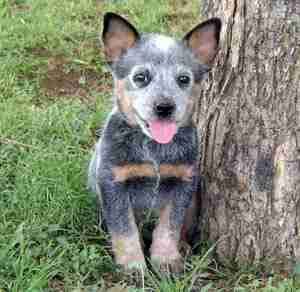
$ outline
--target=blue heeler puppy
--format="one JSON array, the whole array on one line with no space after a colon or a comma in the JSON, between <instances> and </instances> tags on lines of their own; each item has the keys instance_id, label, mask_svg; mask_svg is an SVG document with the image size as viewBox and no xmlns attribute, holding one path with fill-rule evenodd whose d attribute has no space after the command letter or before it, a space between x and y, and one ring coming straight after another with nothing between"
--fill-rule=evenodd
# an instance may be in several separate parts
<instances>
[{"instance_id":1,"label":"blue heeler puppy","mask_svg":"<svg viewBox=\"0 0 300 292\"><path fill-rule=\"evenodd\" d=\"M152 208L159 209L159 222L154 231L151 249L151 258L162 267L167 267L174 271L180 271L182 267L182 258L178 250L178 246L181 235L185 237L196 214L196 196L198 181L196 165L198 145L196 128L192 120L195 100L194 96L199 83L207 71L217 52L221 23L219 19L213 18L198 25L179 41L161 34L141 34L128 22L120 16L113 13L107 13L104 18L103 39L105 55L114 79L114 107L108 118L101 138L96 146L89 170L89 187L97 193L101 204L105 223L111 236L113 250L116 262L126 268L146 265L134 212L139 209Z\"/></svg>"}]
</instances>

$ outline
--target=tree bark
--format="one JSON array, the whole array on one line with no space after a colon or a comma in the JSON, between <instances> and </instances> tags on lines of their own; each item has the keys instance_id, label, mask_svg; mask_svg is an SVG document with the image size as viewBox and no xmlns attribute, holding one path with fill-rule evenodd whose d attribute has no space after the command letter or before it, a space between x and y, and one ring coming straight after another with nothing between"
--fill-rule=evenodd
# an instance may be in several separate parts
<instances>
[{"instance_id":1,"label":"tree bark","mask_svg":"<svg viewBox=\"0 0 300 292\"><path fill-rule=\"evenodd\" d=\"M241 263L251 263L265 259L288 265L300 259L300 111L300 2L296 0L271 0L257 1L235 0L201 0L201 9L205 18L215 16L221 18L223 23L221 38L221 46L213 71L201 88L196 117L200 136L202 140L201 149L200 170L206 186L201 195L201 228L202 238L217 242L216 249L219 260L223 261L232 260Z\"/></svg>"}]
</instances>

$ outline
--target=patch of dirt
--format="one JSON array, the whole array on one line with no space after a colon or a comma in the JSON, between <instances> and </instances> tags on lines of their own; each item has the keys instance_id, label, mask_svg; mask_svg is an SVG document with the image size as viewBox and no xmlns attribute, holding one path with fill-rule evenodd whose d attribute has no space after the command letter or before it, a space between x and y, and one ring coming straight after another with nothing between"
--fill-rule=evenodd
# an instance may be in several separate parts
<instances>
[{"instance_id":1,"label":"patch of dirt","mask_svg":"<svg viewBox=\"0 0 300 292\"><path fill-rule=\"evenodd\" d=\"M48 59L48 66L46 76L40 82L41 89L44 94L49 97L78 97L86 101L92 99L92 92L98 92L105 93L110 92L112 87L111 83L110 74L107 72L103 73L99 73L92 69L88 69L84 68L78 71L72 68L70 61L63 56L55 56Z\"/></svg>"},{"instance_id":2,"label":"patch of dirt","mask_svg":"<svg viewBox=\"0 0 300 292\"><path fill-rule=\"evenodd\" d=\"M51 292L64 292L65 290L64 282L60 280L56 279L53 279L49 281L48 285Z\"/></svg>"},{"instance_id":3,"label":"patch of dirt","mask_svg":"<svg viewBox=\"0 0 300 292\"><path fill-rule=\"evenodd\" d=\"M19 13L25 12L29 12L30 11L32 7L30 5L22 3L17 3L17 1L12 1L12 3L10 5L10 13L11 15L15 15Z\"/></svg>"},{"instance_id":4,"label":"patch of dirt","mask_svg":"<svg viewBox=\"0 0 300 292\"><path fill-rule=\"evenodd\" d=\"M43 47L37 47L33 48L30 48L26 50L28 53L38 57L49 57L51 56L51 52L47 49Z\"/></svg>"},{"instance_id":5,"label":"patch of dirt","mask_svg":"<svg viewBox=\"0 0 300 292\"><path fill-rule=\"evenodd\" d=\"M183 33L188 32L186 31L190 29L199 21L197 21L199 17L200 11L200 8L197 7L196 9L199 9L199 11L196 11L194 1L180 0L170 0L169 2L168 0L169 6L168 13L169 14L165 15L165 20L171 32L176 33Z\"/></svg>"},{"instance_id":6,"label":"patch of dirt","mask_svg":"<svg viewBox=\"0 0 300 292\"><path fill-rule=\"evenodd\" d=\"M194 16L192 12L187 12L181 13L183 12L178 13L175 12L171 13L170 13L164 17L166 22L167 22L168 26L171 27L178 25L178 23L182 22L183 19L189 19L189 20L193 19Z\"/></svg>"}]
</instances>

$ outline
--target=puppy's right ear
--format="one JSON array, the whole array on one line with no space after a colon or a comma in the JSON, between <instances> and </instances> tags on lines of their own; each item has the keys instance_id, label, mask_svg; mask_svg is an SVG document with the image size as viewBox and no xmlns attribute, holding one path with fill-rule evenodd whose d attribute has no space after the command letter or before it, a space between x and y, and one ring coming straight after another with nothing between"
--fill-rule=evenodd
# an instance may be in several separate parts
<instances>
[{"instance_id":1,"label":"puppy's right ear","mask_svg":"<svg viewBox=\"0 0 300 292\"><path fill-rule=\"evenodd\" d=\"M127 20L120 16L114 13L109 12L104 15L103 31L102 34L102 39L104 46L104 52L108 63L112 63L118 60L121 56L123 54L130 48L134 46L136 42L139 38L139 34L135 28Z\"/></svg>"}]
</instances>

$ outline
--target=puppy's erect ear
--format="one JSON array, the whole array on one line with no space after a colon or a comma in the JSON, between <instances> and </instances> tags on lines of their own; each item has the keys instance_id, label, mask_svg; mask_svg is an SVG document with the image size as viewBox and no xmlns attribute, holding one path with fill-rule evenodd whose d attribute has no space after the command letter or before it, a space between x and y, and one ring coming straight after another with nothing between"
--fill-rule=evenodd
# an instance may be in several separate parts
<instances>
[{"instance_id":1,"label":"puppy's erect ear","mask_svg":"<svg viewBox=\"0 0 300 292\"><path fill-rule=\"evenodd\" d=\"M194 28L189 32L187 33L183 39L183 42L191 49L195 56L199 59L201 63L209 65L214 59L216 55L218 47L220 35L221 27L221 20L218 18L213 18L201 23Z\"/></svg>"},{"instance_id":2,"label":"puppy's erect ear","mask_svg":"<svg viewBox=\"0 0 300 292\"><path fill-rule=\"evenodd\" d=\"M139 35L136 29L126 20L122 17L116 14L110 12L105 14L104 19L102 36L102 40L104 45L104 51L107 61L110 63L117 61L123 53L124 53L130 48L134 46L136 41L139 39Z\"/></svg>"}]
</instances>

